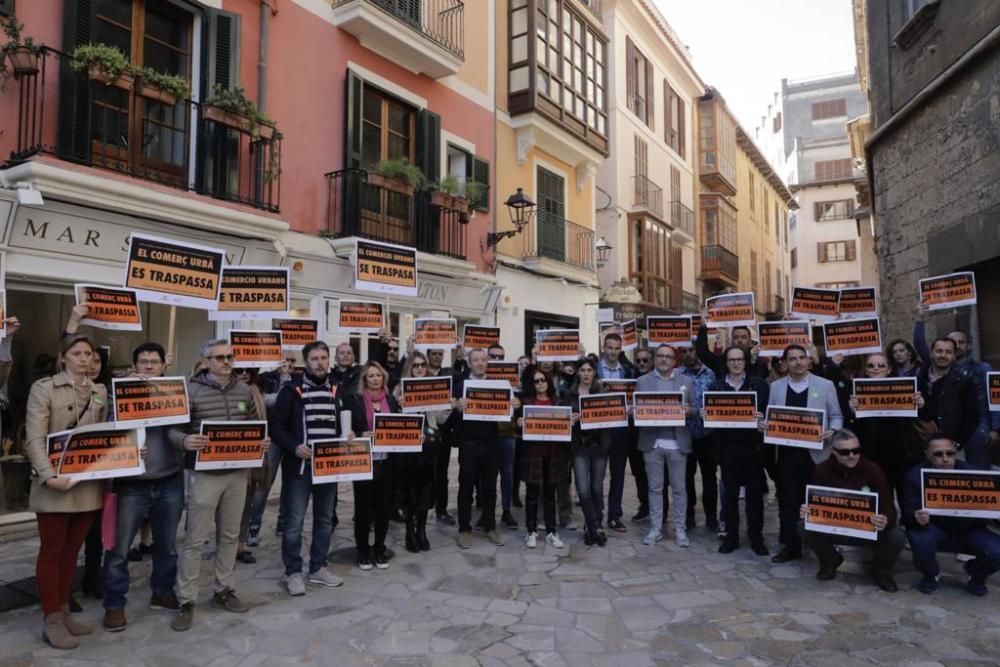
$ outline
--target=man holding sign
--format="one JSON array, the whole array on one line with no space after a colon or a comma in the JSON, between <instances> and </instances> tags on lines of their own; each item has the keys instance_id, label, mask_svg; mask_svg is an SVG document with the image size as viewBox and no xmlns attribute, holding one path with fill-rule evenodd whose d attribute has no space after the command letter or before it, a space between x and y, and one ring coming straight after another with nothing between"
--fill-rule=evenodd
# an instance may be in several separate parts
<instances>
[{"instance_id":1,"label":"man holding sign","mask_svg":"<svg viewBox=\"0 0 1000 667\"><path fill-rule=\"evenodd\" d=\"M818 558L820 565L816 578L822 581L833 580L844 559L834 545L843 544L872 547L873 551L873 578L878 587L887 592L896 592L898 588L891 573L904 544L902 531L897 524L892 489L878 465L862 456L860 443L854 432L840 428L831 437L831 457L816 466L809 483L819 486L856 491L871 491L878 495L878 513L870 518L877 534L875 545L868 539L835 535L826 532L804 531L806 543ZM798 513L803 520L810 518L809 505L803 502Z\"/></svg>"},{"instance_id":2,"label":"man holding sign","mask_svg":"<svg viewBox=\"0 0 1000 667\"><path fill-rule=\"evenodd\" d=\"M242 516L247 493L249 468L194 471L197 452L209 444L209 437L200 434L201 422L206 420L236 422L266 419L266 415L259 414L250 385L242 382L233 374L234 354L228 339L214 339L205 343L200 350L204 368L189 380L190 425L170 428L169 437L176 448L186 450L190 482L187 500L188 524L184 548L178 565L177 592L180 609L170 626L176 631L186 631L192 626L194 605L198 595L203 550L214 525L217 537L217 549L214 562L215 588L212 605L236 613L246 613L250 608L236 596L234 571ZM261 444L265 449L271 441L265 437Z\"/></svg>"},{"instance_id":3,"label":"man holding sign","mask_svg":"<svg viewBox=\"0 0 1000 667\"><path fill-rule=\"evenodd\" d=\"M976 558L964 564L965 573L969 576L965 588L972 595L983 596L987 595L986 579L1000 568L1000 536L987 528L987 519L931 515L924 507L924 494L921 482L921 470L970 470L974 467L957 459L957 449L955 443L943 433L932 434L926 445L926 461L908 472L902 510L902 522L907 529L906 536L911 546L915 563L923 576L917 587L923 594L931 594L939 588L940 570L936 556L938 551L949 552L974 553Z\"/></svg>"},{"instance_id":4,"label":"man holding sign","mask_svg":"<svg viewBox=\"0 0 1000 667\"><path fill-rule=\"evenodd\" d=\"M798 530L799 508L805 500L805 490L815 465L827 457L828 453L821 447L817 449L807 449L799 447L781 446L778 453L780 542L783 548L771 560L776 563L783 563L802 558L801 539ZM768 405L824 410L826 417L824 438L843 426L843 418L835 386L830 381L810 373L810 355L804 346L790 345L785 349L783 357L788 368L788 375L776 381L771 385ZM761 429L766 431L766 421L761 423Z\"/></svg>"}]
</instances>

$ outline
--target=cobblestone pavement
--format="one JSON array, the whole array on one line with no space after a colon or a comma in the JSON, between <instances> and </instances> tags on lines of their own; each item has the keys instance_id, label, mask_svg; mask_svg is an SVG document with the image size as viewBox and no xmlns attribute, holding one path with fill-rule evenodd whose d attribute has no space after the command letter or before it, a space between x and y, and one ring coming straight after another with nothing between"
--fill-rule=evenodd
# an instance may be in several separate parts
<instances>
[{"instance_id":1,"label":"cobblestone pavement","mask_svg":"<svg viewBox=\"0 0 1000 667\"><path fill-rule=\"evenodd\" d=\"M273 533L275 501L267 511L257 565L238 565L238 593L254 607L244 616L209 608L210 566L203 567L202 599L191 631L177 634L169 628L170 614L147 609L149 561L133 565L133 588L126 632L113 634L98 630L75 651L58 651L41 644L38 606L0 615L0 665L322 665L491 666L508 665L798 665L841 667L868 665L1000 665L1000 589L980 600L963 592L960 565L950 556L943 557L944 583L936 595L926 597L912 588L918 578L906 552L895 573L901 589L896 595L877 591L861 561L864 552L850 551L836 581L816 582L814 558L779 566L743 548L730 555L717 554L718 539L701 525L691 532L692 547L681 550L669 539L649 548L640 542L649 524L630 524L627 534L610 533L607 548L586 547L579 532L562 531L567 548L525 548L522 531L505 531L507 545L498 548L477 535L470 550L460 551L454 543L455 529L431 526L432 551L414 556L402 548L402 527L394 523L389 534L396 555L388 570L363 572L354 566L349 486L342 485L332 569L346 581L342 588L326 589L310 586L306 596L291 599L279 585L281 568L278 542ZM0 545L0 570L25 569L34 553L30 541ZM85 600L83 618L99 626L103 611L98 600ZM773 548L777 512L772 500L766 511L769 543ZM625 509L635 511L634 489L629 478Z\"/></svg>"}]
</instances>

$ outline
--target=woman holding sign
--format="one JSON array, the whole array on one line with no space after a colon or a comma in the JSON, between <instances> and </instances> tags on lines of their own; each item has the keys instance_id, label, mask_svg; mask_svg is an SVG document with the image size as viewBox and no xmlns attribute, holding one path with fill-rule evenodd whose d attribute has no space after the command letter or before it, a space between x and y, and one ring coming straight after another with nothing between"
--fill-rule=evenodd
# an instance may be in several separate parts
<instances>
[{"instance_id":1,"label":"woman holding sign","mask_svg":"<svg viewBox=\"0 0 1000 667\"><path fill-rule=\"evenodd\" d=\"M373 565L379 569L388 569L388 555L385 543L395 492L394 488L395 482L392 464L388 454L373 451L373 479L354 481L353 486L355 504L354 531L360 570L370 570ZM388 374L379 362L369 361L361 368L359 392L344 397L344 410L350 410L352 419L352 431L366 438L373 437L375 413L401 413L400 406L394 396L387 391ZM370 524L374 524L374 546L369 544Z\"/></svg>"},{"instance_id":2,"label":"woman holding sign","mask_svg":"<svg viewBox=\"0 0 1000 667\"><path fill-rule=\"evenodd\" d=\"M603 388L597 377L597 362L587 356L577 362L576 382L566 396L567 402L573 409L573 430L571 448L573 456L573 469L579 501L585 518L584 544L596 544L603 547L608 539L602 529L603 511L604 478L607 467L610 439L607 429L582 430L579 425L580 396L603 393Z\"/></svg>"},{"instance_id":3,"label":"woman holding sign","mask_svg":"<svg viewBox=\"0 0 1000 667\"><path fill-rule=\"evenodd\" d=\"M439 448L451 448L442 441L442 427L451 413L451 409L424 412L424 440L420 452L416 454L402 454L397 457L397 470L401 493L401 506L406 526L405 544L407 551L414 553L430 550L426 529L427 515L434 504L432 495L434 476L434 465ZM427 357L421 352L409 349L401 375L404 378L421 378L430 376ZM393 395L397 403L402 403L402 386L400 382L395 388Z\"/></svg>"},{"instance_id":4,"label":"woman holding sign","mask_svg":"<svg viewBox=\"0 0 1000 667\"><path fill-rule=\"evenodd\" d=\"M768 404L769 389L766 381L749 373L750 353L746 348L733 345L725 350L723 357L727 371L725 376L714 383L710 391L752 393L756 401L754 411L756 419L747 422L745 427L734 426L735 418L725 413L735 412L737 408L715 407L711 405L712 395L706 396L703 414L707 427L712 427L712 422L728 422L725 427L714 427L713 434L721 464L723 485L725 489L723 510L727 533L718 551L724 554L734 552L739 546L739 487L746 487L745 502L747 522L747 534L755 554L765 556L769 554L762 535L764 519L762 437L757 428L757 420L763 419L762 408Z\"/></svg>"},{"instance_id":5,"label":"woman holding sign","mask_svg":"<svg viewBox=\"0 0 1000 667\"><path fill-rule=\"evenodd\" d=\"M74 334L63 339L59 356L63 370L57 375L37 381L31 388L28 400L25 450L36 473L30 491L29 510L36 512L40 542L36 574L44 619L43 638L55 648L70 649L79 646L78 636L90 634L93 629L72 619L68 607L79 551L102 505L105 483L100 481L75 481L60 475L50 460L47 445L47 435L103 421L107 418L107 389L88 377L96 350L88 337Z\"/></svg>"},{"instance_id":6,"label":"woman holding sign","mask_svg":"<svg viewBox=\"0 0 1000 667\"><path fill-rule=\"evenodd\" d=\"M568 473L569 453L565 443L549 441L522 441L518 446L523 448L521 477L526 483L525 520L527 529L526 544L529 548L535 548L537 544L538 505L541 496L546 533L545 542L555 548L565 547L557 532L556 501L556 485L563 481ZM552 374L547 373L537 366L530 366L522 375L521 385L523 389L522 406L562 406ZM519 409L517 417L518 428L523 429L523 409Z\"/></svg>"}]
</instances>

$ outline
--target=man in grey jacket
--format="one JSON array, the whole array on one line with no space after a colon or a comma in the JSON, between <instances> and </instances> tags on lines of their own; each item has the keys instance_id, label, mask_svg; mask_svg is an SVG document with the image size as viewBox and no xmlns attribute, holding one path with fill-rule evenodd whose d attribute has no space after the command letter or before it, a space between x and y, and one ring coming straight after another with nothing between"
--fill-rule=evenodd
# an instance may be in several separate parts
<instances>
[{"instance_id":1,"label":"man in grey jacket","mask_svg":"<svg viewBox=\"0 0 1000 667\"><path fill-rule=\"evenodd\" d=\"M782 563L802 558L801 538L798 531L799 511L805 500L805 489L810 480L814 466L829 457L829 448L807 449L797 447L781 446L778 451L779 497L779 541L783 547L771 560L775 563ZM816 409L825 410L824 440L843 426L843 418L835 386L830 381L810 373L810 356L808 351L800 345L790 345L784 350L783 357L788 368L788 375L774 382L770 388L769 405ZM760 428L766 429L766 423L762 421Z\"/></svg>"},{"instance_id":2,"label":"man in grey jacket","mask_svg":"<svg viewBox=\"0 0 1000 667\"><path fill-rule=\"evenodd\" d=\"M249 608L238 599L233 588L235 563L242 515L247 493L249 469L194 471L195 453L208 444L208 438L200 434L201 422L208 420L237 422L266 419L266 415L259 415L250 385L239 381L233 374L234 354L228 341L223 338L207 341L200 350L206 368L193 376L188 383L191 422L188 426L171 428L168 436L175 447L186 450L189 484L187 499L188 524L184 548L178 564L177 593L180 609L170 625L176 631L187 631L192 625L194 604L198 595L198 585L204 545L216 521L217 548L214 565L215 591L211 605L234 613L245 613ZM271 440L266 437L262 445L266 450Z\"/></svg>"},{"instance_id":3,"label":"man in grey jacket","mask_svg":"<svg viewBox=\"0 0 1000 667\"><path fill-rule=\"evenodd\" d=\"M686 478L687 455L693 450L689 428L685 427L640 427L638 446L643 455L648 482L648 497L651 527L643 542L649 546L662 539L664 466L668 467L673 496L675 535L677 546L686 547L691 545L686 533L686 511L687 507ZM638 379L635 391L683 392L688 402L693 394L693 386L690 378L675 370L678 354L674 348L664 344L656 348L654 355L654 370ZM688 411L693 414L694 406L688 405Z\"/></svg>"}]
</instances>

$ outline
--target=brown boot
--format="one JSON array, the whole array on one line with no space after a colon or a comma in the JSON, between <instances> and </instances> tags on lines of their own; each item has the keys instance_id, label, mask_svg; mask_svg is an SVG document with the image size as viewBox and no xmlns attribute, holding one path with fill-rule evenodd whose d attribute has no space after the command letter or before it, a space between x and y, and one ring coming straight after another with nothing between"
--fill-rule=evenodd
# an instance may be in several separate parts
<instances>
[{"instance_id":1,"label":"brown boot","mask_svg":"<svg viewBox=\"0 0 1000 667\"><path fill-rule=\"evenodd\" d=\"M90 626L77 621L73 618L67 603L62 606L62 611L64 624L70 633L75 636L80 636L92 634L93 628Z\"/></svg>"},{"instance_id":2,"label":"brown boot","mask_svg":"<svg viewBox=\"0 0 1000 667\"><path fill-rule=\"evenodd\" d=\"M43 621L43 639L49 643L54 648L67 650L79 647L80 641L70 633L65 624L62 611L45 615Z\"/></svg>"}]
</instances>

